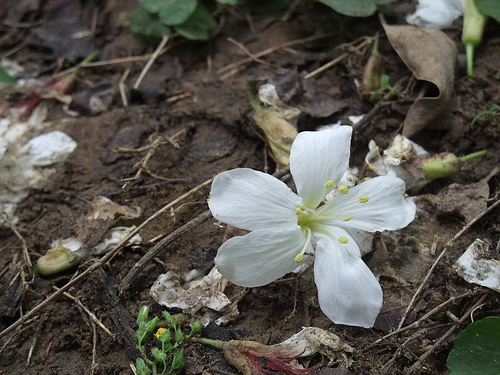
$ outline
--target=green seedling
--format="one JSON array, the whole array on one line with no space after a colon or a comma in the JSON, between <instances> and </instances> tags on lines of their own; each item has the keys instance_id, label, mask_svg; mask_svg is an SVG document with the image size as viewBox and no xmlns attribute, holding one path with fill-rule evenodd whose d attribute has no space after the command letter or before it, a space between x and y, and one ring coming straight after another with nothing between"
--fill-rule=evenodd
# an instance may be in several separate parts
<instances>
[{"instance_id":1,"label":"green seedling","mask_svg":"<svg viewBox=\"0 0 500 375\"><path fill-rule=\"evenodd\" d=\"M486 155L487 151L483 150L460 157L458 157L451 153L437 155L422 161L421 166L424 173L424 177L426 180L430 180L452 176L453 175L460 171L464 164L469 161Z\"/></svg>"},{"instance_id":2,"label":"green seedling","mask_svg":"<svg viewBox=\"0 0 500 375\"><path fill-rule=\"evenodd\" d=\"M492 104L485 110L479 111L472 121L470 127L473 128L475 123L481 118L487 116L493 117L494 116L498 114L500 110L500 106L496 104Z\"/></svg>"},{"instance_id":3,"label":"green seedling","mask_svg":"<svg viewBox=\"0 0 500 375\"><path fill-rule=\"evenodd\" d=\"M17 83L17 82L16 78L12 77L6 70L0 67L0 83L3 83L12 85L16 85Z\"/></svg>"},{"instance_id":4,"label":"green seedling","mask_svg":"<svg viewBox=\"0 0 500 375\"><path fill-rule=\"evenodd\" d=\"M371 96L370 97L370 101L373 101L377 99L381 96L386 93L392 93L397 96L401 95L400 94L399 91L392 87L390 84L388 75L382 75L380 78L380 88L373 92Z\"/></svg>"},{"instance_id":5,"label":"green seedling","mask_svg":"<svg viewBox=\"0 0 500 375\"><path fill-rule=\"evenodd\" d=\"M475 48L481 41L484 30L486 24L487 18L476 6L473 0L466 0L463 23L462 38L462 42L464 45L466 50L467 68L467 72L468 76L473 77L473 72L474 50Z\"/></svg>"},{"instance_id":6,"label":"green seedling","mask_svg":"<svg viewBox=\"0 0 500 375\"><path fill-rule=\"evenodd\" d=\"M140 6L133 14L130 20L130 31L135 35L149 42L156 42L164 37L169 35L174 32L188 39L195 40L206 40L210 38L217 25L209 12L199 0L139 0ZM220 4L234 5L238 0L216 0Z\"/></svg>"},{"instance_id":7,"label":"green seedling","mask_svg":"<svg viewBox=\"0 0 500 375\"><path fill-rule=\"evenodd\" d=\"M136 332L137 348L142 356L136 359L135 366L138 375L176 375L183 372L185 365L184 356L185 348L194 340L193 336L200 332L203 328L203 324L196 320L191 326L189 333L185 334L183 331L186 321L186 317L181 314L173 316L166 311L162 312L163 320L155 316L148 321L148 317L150 309L146 306L142 306L139 310L137 320L138 328ZM149 354L147 348L150 347Z\"/></svg>"}]
</instances>

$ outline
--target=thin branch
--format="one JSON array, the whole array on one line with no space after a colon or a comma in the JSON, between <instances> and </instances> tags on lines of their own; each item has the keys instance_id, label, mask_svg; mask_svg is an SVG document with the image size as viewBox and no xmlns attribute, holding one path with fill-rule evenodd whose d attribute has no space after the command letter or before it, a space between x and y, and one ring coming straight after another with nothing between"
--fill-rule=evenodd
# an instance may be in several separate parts
<instances>
[{"instance_id":1,"label":"thin branch","mask_svg":"<svg viewBox=\"0 0 500 375\"><path fill-rule=\"evenodd\" d=\"M16 228L14 224L12 223L4 212L0 212L0 215L4 221L4 222L12 231L21 242L22 244L23 253L23 257L25 262L30 268L32 267L32 263L29 256L27 244L26 240L24 238L19 232Z\"/></svg>"},{"instance_id":2,"label":"thin branch","mask_svg":"<svg viewBox=\"0 0 500 375\"><path fill-rule=\"evenodd\" d=\"M160 43L144 67L139 76L133 87L134 91L138 89L143 79L151 67L154 62L160 54L162 50L165 46L169 39L169 35L164 35Z\"/></svg>"},{"instance_id":3,"label":"thin branch","mask_svg":"<svg viewBox=\"0 0 500 375\"><path fill-rule=\"evenodd\" d=\"M398 329L402 327L405 321L417 298L420 294L437 266L441 260L451 247L452 244L468 230L477 222L482 218L493 210L500 205L500 200L497 201L477 216L467 224L454 236L446 243L443 249L428 272L421 284L413 296L407 308L404 313L398 326Z\"/></svg>"},{"instance_id":4,"label":"thin branch","mask_svg":"<svg viewBox=\"0 0 500 375\"><path fill-rule=\"evenodd\" d=\"M207 210L178 229L171 233L160 241L145 254L141 258L129 271L120 284L119 291L121 293L128 289L132 281L136 276L145 266L152 259L157 256L171 244L175 240L186 233L186 232L199 225L209 218L211 217L211 211Z\"/></svg>"}]
</instances>

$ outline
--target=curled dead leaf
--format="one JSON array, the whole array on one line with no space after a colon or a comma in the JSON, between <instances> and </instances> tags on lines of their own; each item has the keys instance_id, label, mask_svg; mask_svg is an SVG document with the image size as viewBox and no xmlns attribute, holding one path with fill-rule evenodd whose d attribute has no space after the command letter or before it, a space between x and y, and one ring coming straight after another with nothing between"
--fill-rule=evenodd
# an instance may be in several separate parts
<instances>
[{"instance_id":1,"label":"curled dead leaf","mask_svg":"<svg viewBox=\"0 0 500 375\"><path fill-rule=\"evenodd\" d=\"M403 135L410 138L415 134L427 127L438 114L444 109L451 97L454 83L454 69L457 52L454 42L441 31L413 26L391 26L383 23L384 30L391 44L403 61L418 80L427 82L428 88L423 91L423 95L418 97L409 110L404 122Z\"/></svg>"}]
</instances>

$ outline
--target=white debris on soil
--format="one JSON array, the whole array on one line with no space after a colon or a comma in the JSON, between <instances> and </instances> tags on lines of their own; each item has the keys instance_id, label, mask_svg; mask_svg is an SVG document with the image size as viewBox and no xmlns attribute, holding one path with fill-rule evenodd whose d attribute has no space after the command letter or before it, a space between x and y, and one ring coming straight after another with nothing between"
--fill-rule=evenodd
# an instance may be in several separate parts
<instances>
[{"instance_id":1,"label":"white debris on soil","mask_svg":"<svg viewBox=\"0 0 500 375\"><path fill-rule=\"evenodd\" d=\"M415 12L406 16L406 22L413 25L437 29L443 29L449 27L458 18L463 15L465 4L465 0L419 0L418 5Z\"/></svg>"},{"instance_id":2,"label":"white debris on soil","mask_svg":"<svg viewBox=\"0 0 500 375\"><path fill-rule=\"evenodd\" d=\"M42 104L35 108L27 120L23 122L21 110L13 109L8 111L8 117L0 119L0 210L6 213L11 222L15 223L19 220L15 216L16 205L28 196L31 189L43 187L44 183L56 170L46 167L62 162L73 152L77 145L73 139L61 131L43 132L50 124L45 121L47 114L47 107Z\"/></svg>"},{"instance_id":3,"label":"white debris on soil","mask_svg":"<svg viewBox=\"0 0 500 375\"><path fill-rule=\"evenodd\" d=\"M282 102L278 95L276 88L273 84L267 83L260 86L258 92L259 100L263 103L271 107L275 110L279 117L286 120L295 125L301 113L302 112L298 109L290 106Z\"/></svg>"},{"instance_id":4,"label":"white debris on soil","mask_svg":"<svg viewBox=\"0 0 500 375\"><path fill-rule=\"evenodd\" d=\"M93 255L101 255L106 253L112 249L127 237L132 231L136 229L135 225L128 227L120 226L108 230L103 237L103 241L94 247L93 247L91 251ZM126 246L138 245L142 243L142 236L138 233L131 238L127 242Z\"/></svg>"},{"instance_id":5,"label":"white debris on soil","mask_svg":"<svg viewBox=\"0 0 500 375\"><path fill-rule=\"evenodd\" d=\"M365 162L372 171L381 176L387 175L400 177L405 182L407 190L414 188L421 188L429 181L417 180L414 175L407 170L403 164L412 159L425 159L429 153L419 145L398 133L395 137L389 147L381 153L379 148L373 139L369 143L369 151L365 158Z\"/></svg>"},{"instance_id":6,"label":"white debris on soil","mask_svg":"<svg viewBox=\"0 0 500 375\"><path fill-rule=\"evenodd\" d=\"M467 282L480 285L491 289L500 292L500 261L495 259L491 259L491 255L489 255L489 245L485 242L479 239L476 239L455 263L454 268L459 275Z\"/></svg>"},{"instance_id":7,"label":"white debris on soil","mask_svg":"<svg viewBox=\"0 0 500 375\"><path fill-rule=\"evenodd\" d=\"M178 308L189 313L193 313L204 307L224 315L216 320L216 324L223 324L228 322L239 314L235 305L236 301L231 301L224 292L228 282L214 266L208 275L204 276L197 270L193 270L188 272L183 275L179 275L171 271L164 274L160 274L150 290L150 294L157 303L168 308ZM214 319L214 314L207 313L201 320L205 324Z\"/></svg>"},{"instance_id":8,"label":"white debris on soil","mask_svg":"<svg viewBox=\"0 0 500 375\"><path fill-rule=\"evenodd\" d=\"M86 219L89 220L114 220L116 216L120 216L125 219L134 219L140 217L142 213L141 207L132 207L118 204L112 201L108 198L103 196L99 196L94 198L91 204L91 209Z\"/></svg>"}]
</instances>

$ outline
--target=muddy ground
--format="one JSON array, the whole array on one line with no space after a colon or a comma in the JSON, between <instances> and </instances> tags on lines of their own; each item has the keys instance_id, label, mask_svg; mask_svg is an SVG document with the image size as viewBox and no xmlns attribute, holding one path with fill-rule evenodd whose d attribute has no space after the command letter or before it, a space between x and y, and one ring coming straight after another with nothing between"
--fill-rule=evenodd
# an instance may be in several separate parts
<instances>
[{"instance_id":1,"label":"muddy ground","mask_svg":"<svg viewBox=\"0 0 500 375\"><path fill-rule=\"evenodd\" d=\"M376 17L361 20L341 16L316 3L301 2L292 12L246 16L244 6L225 13L219 32L209 42L186 42L178 38L169 42L170 49L158 57L137 91L131 89L147 60L82 68L69 95L82 101L76 116L70 116L61 101L45 99L51 129L63 130L78 143L76 150L60 165L43 188L34 190L17 208L17 229L26 243L33 264L49 249L52 241L76 234L78 219L89 211L89 204L96 196L105 196L120 204L141 207L143 216L124 223L138 225L167 204L222 171L243 166L274 173L275 164L251 116L252 111L246 97L247 83L269 79L296 80L345 52L346 58L311 80L309 112L299 117L298 130L309 130L372 111L375 104L361 98L355 82L361 79L369 48L337 47L381 32L381 55L392 84L411 75L389 44ZM492 21L476 54L476 76L470 79L459 62L455 77L453 108L413 139L432 153L452 151L459 156L486 148L488 156L471 162L453 177L434 181L415 194L418 208L416 220L404 230L375 237L374 251L364 259L380 277L385 303L374 329L334 325L320 311L311 271L247 291L238 304L239 315L226 325L222 333L212 328L202 333L275 344L298 332L305 325L331 330L356 350L350 370L321 366L317 374L406 374L413 365L422 374L446 374L446 358L456 334L470 322L468 315L459 325L450 317L463 317L483 295L481 307L474 311L474 319L499 314L498 294L467 283L456 275L451 266L473 240L480 237L498 251L499 231L498 209L487 214L452 243L418 297L404 325L410 324L450 298L471 290L471 294L451 303L415 328L375 342L397 327L409 302L446 243L466 225L466 217L459 211L464 198L473 205L479 197L457 198L445 194L451 184L473 185L488 175L499 164L500 116L484 116L471 129L470 124L478 112L500 101L500 32ZM203 187L145 226L141 231L143 244L126 248L67 291L78 299L114 334L112 338L99 327L94 331L86 313L81 312L74 300L62 295L54 299L15 329L0 337L0 374L128 374L138 353L134 346L135 317L141 305L150 305L153 314L164 310L148 295L155 278L168 270L181 273L194 269L210 270L226 229L211 218L188 231L146 265L122 295L117 288L134 264L160 239L206 211L209 187ZM135 1L9 1L0 11L0 50L26 69L31 76L47 78L73 66L94 50L100 61L149 54L155 49L135 39L122 24L126 14L136 7ZM0 228L0 330L4 330L93 264L92 259L73 269L48 277L33 275L22 260L22 242L8 227ZM385 148L406 116L393 99L373 110L371 120L355 131L350 164L359 168L363 177L373 175L362 165L370 138ZM217 350L193 344L187 352L186 374L222 374L237 373ZM330 36L282 48L261 58L268 64L249 62L229 76L219 69L248 56L227 38L233 38L255 53L291 40L313 36L320 31ZM121 148L136 149L149 145L163 137L147 164L150 174L145 171L124 188L124 179L133 177L148 150L132 153L117 150ZM90 115L85 92L100 85L105 104L100 113ZM488 206L498 199L500 177L489 178ZM456 43L461 58L460 19L446 32ZM26 93L14 93L3 99L11 106L28 97ZM126 104L119 94L119 84L125 73ZM229 285L228 296L241 295L242 289ZM312 366L322 362L318 355L303 363ZM88 31L76 39L71 37L78 28ZM202 316L204 309L190 315L193 320ZM437 342L451 328L452 334Z\"/></svg>"}]
</instances>

